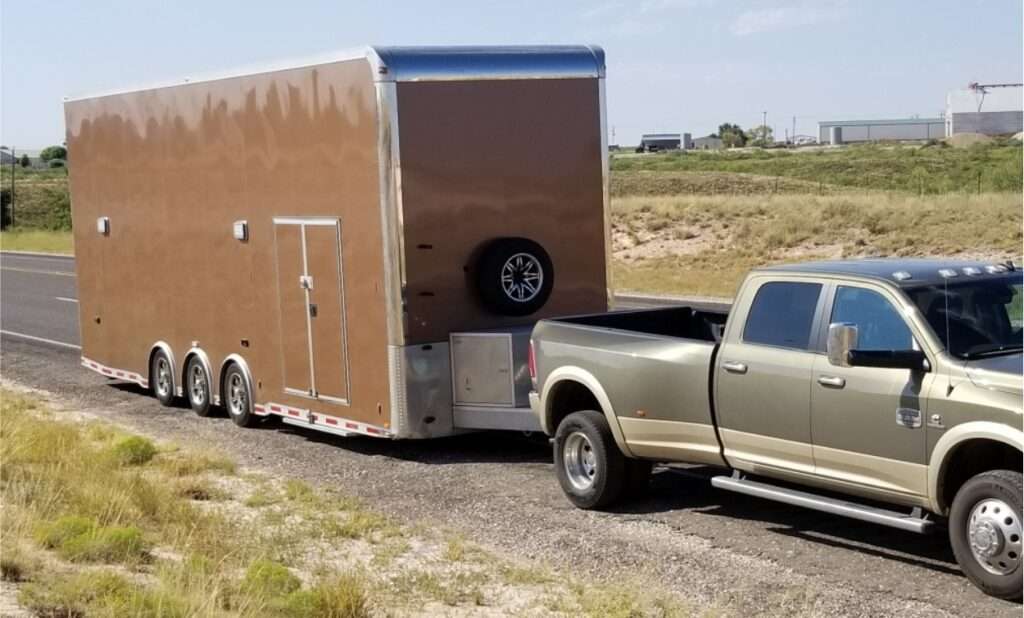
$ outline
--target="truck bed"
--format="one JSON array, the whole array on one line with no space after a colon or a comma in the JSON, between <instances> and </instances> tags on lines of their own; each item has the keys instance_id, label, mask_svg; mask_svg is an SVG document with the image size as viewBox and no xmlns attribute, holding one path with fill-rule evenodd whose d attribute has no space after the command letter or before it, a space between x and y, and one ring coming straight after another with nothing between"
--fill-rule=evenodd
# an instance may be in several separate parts
<instances>
[{"instance_id":1,"label":"truck bed","mask_svg":"<svg viewBox=\"0 0 1024 618\"><path fill-rule=\"evenodd\" d=\"M711 342L719 342L729 311L716 311L698 310L688 306L676 306L656 309L643 309L576 316L555 319L550 321L629 331L675 338L692 339Z\"/></svg>"}]
</instances>

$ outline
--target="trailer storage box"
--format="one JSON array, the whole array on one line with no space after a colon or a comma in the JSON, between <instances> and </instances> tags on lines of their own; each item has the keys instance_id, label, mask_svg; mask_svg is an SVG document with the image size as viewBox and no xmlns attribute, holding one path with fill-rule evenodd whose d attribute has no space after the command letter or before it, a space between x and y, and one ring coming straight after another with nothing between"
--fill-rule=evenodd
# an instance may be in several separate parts
<instances>
[{"instance_id":1,"label":"trailer storage box","mask_svg":"<svg viewBox=\"0 0 1024 618\"><path fill-rule=\"evenodd\" d=\"M491 48L374 48L248 71L66 100L65 106L84 365L106 375L151 386L162 400L184 395L203 414L209 402L222 402L240 425L267 413L334 433L420 438L457 432L452 369L452 334L499 329L520 333L540 318L607 309L608 220L603 51L592 46ZM509 407L508 392L497 388L500 401L466 400L473 406L522 408L518 389ZM522 371L522 353L514 346L512 372Z\"/></svg>"}]
</instances>

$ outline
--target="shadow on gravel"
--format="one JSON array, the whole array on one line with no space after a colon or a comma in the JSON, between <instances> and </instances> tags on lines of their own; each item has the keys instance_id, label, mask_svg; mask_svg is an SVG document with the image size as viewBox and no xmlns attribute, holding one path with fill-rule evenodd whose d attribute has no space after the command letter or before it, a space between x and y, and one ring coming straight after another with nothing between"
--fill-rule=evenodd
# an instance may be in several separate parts
<instances>
[{"instance_id":1,"label":"shadow on gravel","mask_svg":"<svg viewBox=\"0 0 1024 618\"><path fill-rule=\"evenodd\" d=\"M312 442L327 444L365 455L385 456L401 460L431 465L444 465L474 463L550 463L552 459L551 450L544 435L532 436L510 432L481 432L451 437L426 440L408 440L398 441L359 437L342 437L288 425L280 425L276 428L282 432L301 436Z\"/></svg>"},{"instance_id":2,"label":"shadow on gravel","mask_svg":"<svg viewBox=\"0 0 1024 618\"><path fill-rule=\"evenodd\" d=\"M962 576L949 545L944 526L939 522L931 535L922 535L721 490L710 487L710 476L722 472L713 468L691 468L683 471L675 469L660 469L653 476L650 492L647 496L624 505L614 512L624 514L652 514L683 510L690 510L734 520L746 520L763 524L765 529L789 537L880 557L946 574Z\"/></svg>"}]
</instances>

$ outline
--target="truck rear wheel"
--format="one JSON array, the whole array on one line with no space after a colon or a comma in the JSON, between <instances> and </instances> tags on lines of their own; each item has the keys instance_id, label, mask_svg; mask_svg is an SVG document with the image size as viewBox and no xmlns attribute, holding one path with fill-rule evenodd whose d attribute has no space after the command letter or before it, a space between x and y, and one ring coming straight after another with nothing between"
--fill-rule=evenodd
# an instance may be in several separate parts
<instances>
[{"instance_id":1,"label":"truck rear wheel","mask_svg":"<svg viewBox=\"0 0 1024 618\"><path fill-rule=\"evenodd\" d=\"M986 594L1002 599L1020 601L1022 597L1022 539L1024 532L1022 525L1022 473L1009 470L993 470L976 475L967 481L955 495L949 517L949 531L951 544L958 563L970 581Z\"/></svg>"},{"instance_id":2,"label":"truck rear wheel","mask_svg":"<svg viewBox=\"0 0 1024 618\"><path fill-rule=\"evenodd\" d=\"M211 411L211 398L210 377L201 359L196 355L189 360L186 369L185 387L190 405L197 415L204 417L209 416Z\"/></svg>"},{"instance_id":3,"label":"truck rear wheel","mask_svg":"<svg viewBox=\"0 0 1024 618\"><path fill-rule=\"evenodd\" d=\"M159 348L153 355L150 364L150 383L154 394L161 404L168 407L173 405L175 393L174 372L171 362L166 352Z\"/></svg>"},{"instance_id":4,"label":"truck rear wheel","mask_svg":"<svg viewBox=\"0 0 1024 618\"><path fill-rule=\"evenodd\" d=\"M259 419L253 414L253 400L248 378L242 368L236 363L232 363L225 374L224 379L223 398L225 406L233 422L240 427L252 427L256 425Z\"/></svg>"},{"instance_id":5,"label":"truck rear wheel","mask_svg":"<svg viewBox=\"0 0 1024 618\"><path fill-rule=\"evenodd\" d=\"M576 506L583 509L594 509L609 506L621 497L626 481L626 459L616 445L606 418L601 412L589 410L572 413L561 421L557 429L554 441L555 472L562 489L570 501Z\"/></svg>"}]
</instances>

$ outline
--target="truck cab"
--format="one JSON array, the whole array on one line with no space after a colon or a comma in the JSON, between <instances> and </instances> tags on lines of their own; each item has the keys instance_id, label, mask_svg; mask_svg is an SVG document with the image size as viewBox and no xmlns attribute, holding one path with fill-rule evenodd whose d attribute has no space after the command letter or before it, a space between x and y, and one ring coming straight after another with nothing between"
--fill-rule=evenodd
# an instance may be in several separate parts
<instances>
[{"instance_id":1,"label":"truck cab","mask_svg":"<svg viewBox=\"0 0 1024 618\"><path fill-rule=\"evenodd\" d=\"M747 275L728 314L715 314L682 307L541 321L532 337L536 385L534 408L542 427L554 437L556 473L568 498L583 509L605 506L645 484L652 462L671 461L717 465L733 472L712 478L714 486L922 533L932 530L936 517L949 517L951 542L965 572L985 591L998 596L1020 596L1021 537L1022 369L1021 273L1011 265L945 260L850 260L760 268Z\"/></svg>"}]
</instances>

